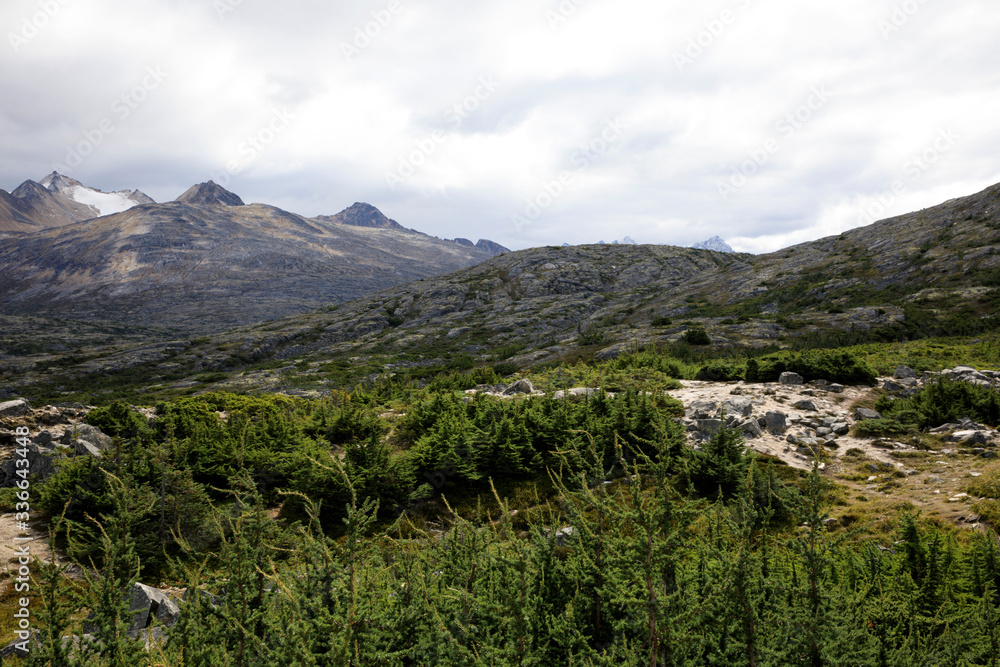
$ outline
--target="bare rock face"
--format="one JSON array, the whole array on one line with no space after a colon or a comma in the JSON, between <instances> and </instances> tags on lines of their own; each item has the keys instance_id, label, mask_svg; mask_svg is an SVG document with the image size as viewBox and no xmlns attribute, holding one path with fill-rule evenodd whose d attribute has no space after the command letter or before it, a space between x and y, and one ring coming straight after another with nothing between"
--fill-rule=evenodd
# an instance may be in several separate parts
<instances>
[{"instance_id":1,"label":"bare rock face","mask_svg":"<svg viewBox=\"0 0 1000 667\"><path fill-rule=\"evenodd\" d=\"M210 180L210 181L193 186L175 200L178 202L197 205L214 206L218 205L229 206L244 206L245 204L239 196L229 191Z\"/></svg>"}]
</instances>

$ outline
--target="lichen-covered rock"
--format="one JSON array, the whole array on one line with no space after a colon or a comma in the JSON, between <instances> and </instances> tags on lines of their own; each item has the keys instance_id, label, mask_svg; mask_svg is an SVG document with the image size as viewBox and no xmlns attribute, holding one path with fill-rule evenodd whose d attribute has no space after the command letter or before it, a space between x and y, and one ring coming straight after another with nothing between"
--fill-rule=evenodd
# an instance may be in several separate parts
<instances>
[{"instance_id":1,"label":"lichen-covered rock","mask_svg":"<svg viewBox=\"0 0 1000 667\"><path fill-rule=\"evenodd\" d=\"M792 385L792 386L805 384L802 376L793 372L783 372L779 377L779 383L785 385Z\"/></svg>"}]
</instances>

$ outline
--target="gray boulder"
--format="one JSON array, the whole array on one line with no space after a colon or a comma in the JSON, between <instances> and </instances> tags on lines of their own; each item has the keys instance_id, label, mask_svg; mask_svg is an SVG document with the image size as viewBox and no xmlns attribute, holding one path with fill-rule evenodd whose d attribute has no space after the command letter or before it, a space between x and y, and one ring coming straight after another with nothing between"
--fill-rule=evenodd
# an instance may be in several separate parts
<instances>
[{"instance_id":1,"label":"gray boulder","mask_svg":"<svg viewBox=\"0 0 1000 667\"><path fill-rule=\"evenodd\" d=\"M857 421L863 420L882 419L882 415L878 412L874 410L865 408L858 408L855 410L854 419Z\"/></svg>"},{"instance_id":2,"label":"gray boulder","mask_svg":"<svg viewBox=\"0 0 1000 667\"><path fill-rule=\"evenodd\" d=\"M0 417L19 417L24 415L31 410L30 404L24 399L17 399L0 403Z\"/></svg>"},{"instance_id":3,"label":"gray boulder","mask_svg":"<svg viewBox=\"0 0 1000 667\"><path fill-rule=\"evenodd\" d=\"M63 435L61 443L74 448L78 454L87 454L94 450L101 452L113 449L113 438L105 434L95 427L85 423L81 423L69 428Z\"/></svg>"},{"instance_id":4,"label":"gray boulder","mask_svg":"<svg viewBox=\"0 0 1000 667\"><path fill-rule=\"evenodd\" d=\"M917 374L915 370L906 366L898 366L894 373L893 378L898 380L905 379L913 379L917 378Z\"/></svg>"},{"instance_id":5,"label":"gray boulder","mask_svg":"<svg viewBox=\"0 0 1000 667\"><path fill-rule=\"evenodd\" d=\"M779 378L779 383L785 385L800 385L804 384L804 380L802 376L796 373L790 372L783 372Z\"/></svg>"},{"instance_id":6,"label":"gray boulder","mask_svg":"<svg viewBox=\"0 0 1000 667\"><path fill-rule=\"evenodd\" d=\"M785 413L769 412L765 416L765 426L768 433L778 436L783 434L787 427L787 419Z\"/></svg>"},{"instance_id":7,"label":"gray boulder","mask_svg":"<svg viewBox=\"0 0 1000 667\"><path fill-rule=\"evenodd\" d=\"M713 435L719 431L722 427L723 423L720 419L700 419L696 421L698 431L706 434Z\"/></svg>"},{"instance_id":8,"label":"gray boulder","mask_svg":"<svg viewBox=\"0 0 1000 667\"><path fill-rule=\"evenodd\" d=\"M753 403L749 398L741 396L734 396L724 401L720 409L720 415L723 410L726 415L742 416L746 417L750 416L753 410Z\"/></svg>"},{"instance_id":9,"label":"gray boulder","mask_svg":"<svg viewBox=\"0 0 1000 667\"><path fill-rule=\"evenodd\" d=\"M23 449L27 450L28 469L31 480L42 481L53 475L56 471L53 461L55 455L52 449L40 446L32 441ZM17 473L18 469L17 464L18 456L12 456L0 463L0 488L6 488L14 486L21 478Z\"/></svg>"},{"instance_id":10,"label":"gray boulder","mask_svg":"<svg viewBox=\"0 0 1000 667\"><path fill-rule=\"evenodd\" d=\"M739 428L743 435L748 438L757 438L764 434L760 425L756 419L748 419L740 424Z\"/></svg>"},{"instance_id":11,"label":"gray boulder","mask_svg":"<svg viewBox=\"0 0 1000 667\"><path fill-rule=\"evenodd\" d=\"M711 419L717 416L719 405L713 401L695 401L690 404L688 411L689 416L694 419Z\"/></svg>"},{"instance_id":12,"label":"gray boulder","mask_svg":"<svg viewBox=\"0 0 1000 667\"><path fill-rule=\"evenodd\" d=\"M27 658L30 654L32 650L39 650L43 647L41 643L42 633L36 629L30 628L26 631L29 635L27 639L16 638L2 648L0 648L0 659L16 656L22 658Z\"/></svg>"},{"instance_id":13,"label":"gray boulder","mask_svg":"<svg viewBox=\"0 0 1000 667\"><path fill-rule=\"evenodd\" d=\"M812 400L805 399L796 402L792 405L795 409L812 412L818 411L818 407L816 405Z\"/></svg>"},{"instance_id":14,"label":"gray boulder","mask_svg":"<svg viewBox=\"0 0 1000 667\"><path fill-rule=\"evenodd\" d=\"M535 393L535 388L529 379L521 379L508 386L503 392L504 395L511 396L521 394L525 394L529 395Z\"/></svg>"},{"instance_id":15,"label":"gray boulder","mask_svg":"<svg viewBox=\"0 0 1000 667\"><path fill-rule=\"evenodd\" d=\"M133 620L127 632L128 637L132 639L138 639L143 631L154 625L155 618L156 624L165 628L173 627L177 622L180 616L180 610L176 600L163 591L136 582L126 596L129 601L129 609L133 616ZM92 620L84 621L83 628L85 633L91 633L97 630Z\"/></svg>"},{"instance_id":16,"label":"gray boulder","mask_svg":"<svg viewBox=\"0 0 1000 667\"><path fill-rule=\"evenodd\" d=\"M834 434L840 436L844 436L848 435L850 431L850 427L848 423L844 422L838 422L833 424L831 428Z\"/></svg>"}]
</instances>

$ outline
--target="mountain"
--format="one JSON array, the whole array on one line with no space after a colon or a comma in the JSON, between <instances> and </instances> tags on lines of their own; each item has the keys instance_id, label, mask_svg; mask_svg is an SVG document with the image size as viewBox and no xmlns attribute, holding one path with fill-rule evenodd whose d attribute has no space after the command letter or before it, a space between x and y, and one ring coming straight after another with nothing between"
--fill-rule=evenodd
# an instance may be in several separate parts
<instances>
[{"instance_id":1,"label":"mountain","mask_svg":"<svg viewBox=\"0 0 1000 667\"><path fill-rule=\"evenodd\" d=\"M210 180L210 181L193 186L177 198L176 202L194 205L211 206L221 205L228 206L245 206L243 200L237 195L229 191Z\"/></svg>"},{"instance_id":2,"label":"mountain","mask_svg":"<svg viewBox=\"0 0 1000 667\"><path fill-rule=\"evenodd\" d=\"M387 217L375 207L367 203L357 202L350 207L333 216L319 216L312 219L316 221L361 227L409 231L397 222ZM480 239L476 244L465 238L457 238L450 241L469 248L478 249L487 253L491 257L511 251L493 241Z\"/></svg>"},{"instance_id":3,"label":"mountain","mask_svg":"<svg viewBox=\"0 0 1000 667\"><path fill-rule=\"evenodd\" d=\"M710 239L692 245L691 247L697 249L705 249L719 252L732 253L736 251L719 236L715 236Z\"/></svg>"},{"instance_id":4,"label":"mountain","mask_svg":"<svg viewBox=\"0 0 1000 667\"><path fill-rule=\"evenodd\" d=\"M369 204L359 202L333 216L320 216L314 219L316 220L354 226L385 229L406 230L403 226L387 217L376 208Z\"/></svg>"},{"instance_id":5,"label":"mountain","mask_svg":"<svg viewBox=\"0 0 1000 667\"><path fill-rule=\"evenodd\" d=\"M24 232L63 226L89 219L127 210L135 206L155 203L152 199L137 190L108 193L84 186L78 181L54 172L38 182L27 180L10 193L0 190L0 232Z\"/></svg>"},{"instance_id":6,"label":"mountain","mask_svg":"<svg viewBox=\"0 0 1000 667\"><path fill-rule=\"evenodd\" d=\"M79 382L154 383L165 378L192 378L208 370L232 371L249 365L299 362L298 368L336 368L338 383L356 382L385 372L428 373L455 363L508 363L517 368L589 357L610 358L628 350L679 344L690 327L704 328L715 351L878 342L944 335L980 335L1000 329L1000 184L976 194L764 255L651 245L591 245L535 248L503 254L466 268L371 292L351 302L207 337L197 343L149 345L67 362L59 367L58 379L79 378ZM199 290L192 312L239 307L211 295L228 263L246 261L236 249L228 249L215 268L198 270L188 289ZM323 388L321 375L288 371L278 380L273 374L254 372L218 387L277 390L287 386ZM174 226L165 237L177 240L171 258L206 257L194 250L205 241L185 236L205 225L166 210L162 217ZM89 263L81 256L94 241L62 254L62 274L85 281L116 241L96 249ZM255 309L257 298L266 301L259 313L282 305L281 290L266 291L270 266L244 294L239 305ZM10 388L43 381L30 364L10 366L0 353L0 367ZM16 255L0 254L0 267L30 257L35 247ZM336 229L389 235L398 232L336 225ZM38 249L58 244L37 233L16 236L37 239ZM230 213L264 211L258 206L219 209ZM437 241L441 248L471 250L457 242ZM233 222L233 232L259 225L243 220ZM139 215L159 207L143 207L119 216ZM132 226L112 216L115 231ZM298 225L319 223L294 217ZM0 237L0 249L12 239ZM0 291L0 305L10 298ZM169 359L169 374L160 368Z\"/></svg>"},{"instance_id":7,"label":"mountain","mask_svg":"<svg viewBox=\"0 0 1000 667\"><path fill-rule=\"evenodd\" d=\"M212 182L190 188L176 202L148 204L84 222L0 237L0 314L42 316L120 322L187 331L215 331L342 303L380 289L473 265L489 258L490 253L401 228L369 228L312 220L263 204L243 205L239 197Z\"/></svg>"},{"instance_id":8,"label":"mountain","mask_svg":"<svg viewBox=\"0 0 1000 667\"><path fill-rule=\"evenodd\" d=\"M119 213L135 206L156 203L150 197L137 190L125 190L109 193L85 186L76 180L62 175L56 172L52 172L39 183L54 194L59 195L70 201L80 204L88 209L89 215L81 219L86 219Z\"/></svg>"},{"instance_id":9,"label":"mountain","mask_svg":"<svg viewBox=\"0 0 1000 667\"><path fill-rule=\"evenodd\" d=\"M1000 188L999 184L978 194L763 256L654 245L594 245L536 248L504 254L472 267L375 292L331 311L323 310L218 335L171 358L179 374L294 359L319 365L351 359L339 372L356 380L383 372L387 364L397 372L442 368L460 357L487 364L506 357L516 366L572 360L582 355L609 358L631 349L678 343L692 325L706 329L714 349L738 350L792 345L798 339L851 343L1000 330ZM280 388L272 379L257 375L240 379L239 387ZM295 386L317 381L316 376L300 376ZM131 364L124 355L116 363Z\"/></svg>"}]
</instances>

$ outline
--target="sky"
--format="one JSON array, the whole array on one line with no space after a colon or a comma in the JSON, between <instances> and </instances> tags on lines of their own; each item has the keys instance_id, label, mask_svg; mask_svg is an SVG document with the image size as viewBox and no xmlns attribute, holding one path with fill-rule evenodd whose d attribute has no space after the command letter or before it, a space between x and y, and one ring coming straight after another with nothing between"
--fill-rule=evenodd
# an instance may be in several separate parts
<instances>
[{"instance_id":1,"label":"sky","mask_svg":"<svg viewBox=\"0 0 1000 667\"><path fill-rule=\"evenodd\" d=\"M719 235L741 252L768 252L974 193L1000 181L1000 9L995 0L841 0L833 3L796 0L507 0L487 3L464 0L283 0L4 0L0 10L0 188L10 191L26 179L40 180L53 169L103 191L138 188L159 201L170 201L194 184L214 179L249 202L268 203L309 217L336 213L358 201L368 202L405 226L443 238L489 238L511 248L621 240L685 246Z\"/></svg>"}]
</instances>

